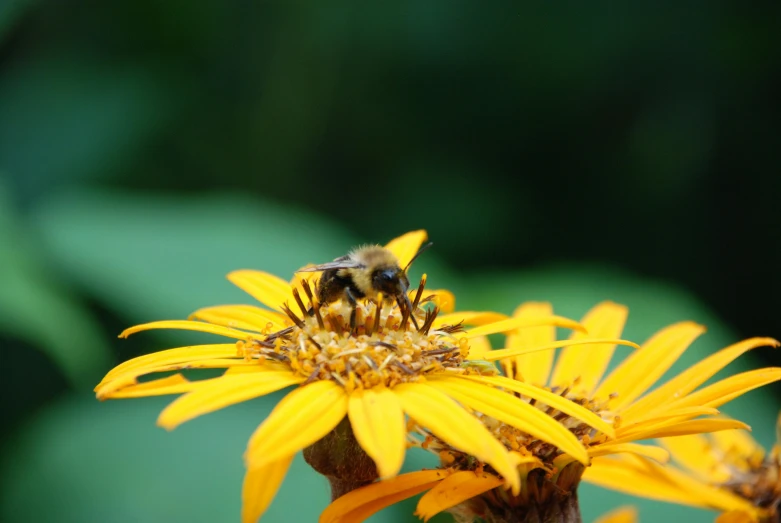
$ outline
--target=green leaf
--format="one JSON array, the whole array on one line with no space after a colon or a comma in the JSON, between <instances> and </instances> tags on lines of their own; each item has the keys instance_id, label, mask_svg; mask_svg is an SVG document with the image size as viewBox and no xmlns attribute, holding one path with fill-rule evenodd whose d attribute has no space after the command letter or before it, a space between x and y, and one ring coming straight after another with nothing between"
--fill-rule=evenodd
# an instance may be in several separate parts
<instances>
[{"instance_id":1,"label":"green leaf","mask_svg":"<svg viewBox=\"0 0 781 523\"><path fill-rule=\"evenodd\" d=\"M0 251L0 329L24 341L46 353L59 367L73 385L79 387L91 387L109 362L108 348L105 342L105 336L85 308L71 292L46 271L42 263L44 255L28 238L29 234L16 219L12 212L10 199L0 183L0 244L4 246Z\"/></svg>"}]
</instances>

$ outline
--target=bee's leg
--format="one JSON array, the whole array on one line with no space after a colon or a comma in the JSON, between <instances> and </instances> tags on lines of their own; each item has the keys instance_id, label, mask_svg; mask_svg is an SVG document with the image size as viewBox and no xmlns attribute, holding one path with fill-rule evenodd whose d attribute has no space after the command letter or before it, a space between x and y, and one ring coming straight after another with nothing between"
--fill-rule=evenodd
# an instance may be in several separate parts
<instances>
[{"instance_id":1,"label":"bee's leg","mask_svg":"<svg viewBox=\"0 0 781 523\"><path fill-rule=\"evenodd\" d=\"M344 293L351 308L350 323L350 327L351 331L355 329L356 319L356 313L357 301L355 297L350 288L351 287L345 287Z\"/></svg>"}]
</instances>

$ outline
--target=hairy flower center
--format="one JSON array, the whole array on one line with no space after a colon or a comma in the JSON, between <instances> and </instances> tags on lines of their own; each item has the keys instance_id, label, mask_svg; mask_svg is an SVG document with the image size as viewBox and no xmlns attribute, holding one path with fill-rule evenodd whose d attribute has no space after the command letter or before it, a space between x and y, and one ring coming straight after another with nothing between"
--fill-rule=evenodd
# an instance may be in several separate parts
<instances>
[{"instance_id":1,"label":"hairy flower center","mask_svg":"<svg viewBox=\"0 0 781 523\"><path fill-rule=\"evenodd\" d=\"M412 304L414 319L408 317L398 304L381 300L358 303L354 310L344 299L328 304L317 304L306 281L301 285L310 300L310 307L305 306L298 293L294 291L301 317L285 306L285 311L294 323L292 327L267 335L264 339L239 342L239 347L245 357L283 362L310 382L318 380L333 380L350 391L357 388L369 388L382 385L390 387L403 382L415 381L426 374L440 372L448 368L459 369L468 353L467 339L453 337L454 333L462 330L460 325L432 327L440 309L419 307L426 280L422 280Z\"/></svg>"}]
</instances>

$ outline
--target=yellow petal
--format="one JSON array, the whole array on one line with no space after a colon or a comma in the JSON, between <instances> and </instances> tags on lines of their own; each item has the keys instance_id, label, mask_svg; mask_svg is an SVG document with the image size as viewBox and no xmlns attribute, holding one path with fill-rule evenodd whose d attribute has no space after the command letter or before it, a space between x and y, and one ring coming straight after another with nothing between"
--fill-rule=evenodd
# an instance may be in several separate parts
<instances>
[{"instance_id":1,"label":"yellow petal","mask_svg":"<svg viewBox=\"0 0 781 523\"><path fill-rule=\"evenodd\" d=\"M489 464L510 484L516 494L520 491L520 480L512 459L506 448L489 432L477 418L467 412L446 395L430 385L422 383L407 383L396 386L393 390L401 401L404 411L420 425L427 428L439 438L453 447L473 456L479 460Z\"/></svg>"},{"instance_id":2,"label":"yellow petal","mask_svg":"<svg viewBox=\"0 0 781 523\"><path fill-rule=\"evenodd\" d=\"M515 378L533 384L543 386L547 384L554 357L553 351L547 350L507 359L502 362L508 377ZM506 344L508 349L523 349L546 345L554 342L556 337L555 326L551 325L540 326L521 329L508 334ZM546 302L530 302L520 305L514 312L513 317L523 318L553 316L553 308L551 304Z\"/></svg>"},{"instance_id":3,"label":"yellow petal","mask_svg":"<svg viewBox=\"0 0 781 523\"><path fill-rule=\"evenodd\" d=\"M483 359L490 360L497 360L509 357L527 354L535 352L549 350L568 346L573 344L573 340L563 340L535 347L523 348L511 348L497 349L486 355ZM607 344L613 344L624 345L636 348L640 347L633 342L619 339L600 339L591 339L575 342L574 343L578 345Z\"/></svg>"},{"instance_id":4,"label":"yellow petal","mask_svg":"<svg viewBox=\"0 0 781 523\"><path fill-rule=\"evenodd\" d=\"M547 316L531 317L524 316L522 317L515 317L480 326L467 331L463 334L469 338L476 336L486 335L513 331L519 328L525 328L546 325L551 325L570 329L583 330L581 325L573 320L558 316Z\"/></svg>"},{"instance_id":5,"label":"yellow petal","mask_svg":"<svg viewBox=\"0 0 781 523\"><path fill-rule=\"evenodd\" d=\"M541 440L554 445L563 451L584 464L588 464L588 453L577 438L563 425L544 412L510 394L491 387L458 378L443 378L430 378L429 384L473 409L526 432Z\"/></svg>"},{"instance_id":6,"label":"yellow petal","mask_svg":"<svg viewBox=\"0 0 781 523\"><path fill-rule=\"evenodd\" d=\"M484 356L492 351L492 348L489 339L485 336L479 336L469 340L469 349L468 356L470 360L482 360Z\"/></svg>"},{"instance_id":7,"label":"yellow petal","mask_svg":"<svg viewBox=\"0 0 781 523\"><path fill-rule=\"evenodd\" d=\"M281 304L293 300L292 290L289 283L274 275L262 271L248 270L237 270L228 274L227 278L234 284L268 307L273 310L281 310Z\"/></svg>"},{"instance_id":8,"label":"yellow petal","mask_svg":"<svg viewBox=\"0 0 781 523\"><path fill-rule=\"evenodd\" d=\"M163 410L157 420L158 425L170 430L187 421L207 413L235 404L271 393L291 385L302 383L306 379L294 374L291 370L281 372L267 372L224 376L214 380L179 398Z\"/></svg>"},{"instance_id":9,"label":"yellow petal","mask_svg":"<svg viewBox=\"0 0 781 523\"><path fill-rule=\"evenodd\" d=\"M453 293L444 289L433 289L431 290L425 289L422 294L420 299L421 301L429 299L444 313L451 313L455 308L455 297ZM413 300L417 291L416 289L409 292L410 300ZM434 326L435 327L440 324L435 319Z\"/></svg>"},{"instance_id":10,"label":"yellow petal","mask_svg":"<svg viewBox=\"0 0 781 523\"><path fill-rule=\"evenodd\" d=\"M454 473L437 484L419 500L415 514L426 522L437 514L470 499L502 485L504 480L493 475L484 473L478 474L472 471L461 471Z\"/></svg>"},{"instance_id":11,"label":"yellow petal","mask_svg":"<svg viewBox=\"0 0 781 523\"><path fill-rule=\"evenodd\" d=\"M286 317L281 314L249 305L224 305L199 309L190 315L189 319L196 319L227 327L258 332L269 330L280 330L286 327Z\"/></svg>"},{"instance_id":12,"label":"yellow petal","mask_svg":"<svg viewBox=\"0 0 781 523\"><path fill-rule=\"evenodd\" d=\"M687 469L695 476L704 481L709 481L715 483L723 483L729 480L731 476L729 469L722 463L719 454L715 452L709 439L699 434L665 438L658 440L670 453L676 464ZM726 431L722 434L738 433L743 434L739 431Z\"/></svg>"},{"instance_id":13,"label":"yellow petal","mask_svg":"<svg viewBox=\"0 0 781 523\"><path fill-rule=\"evenodd\" d=\"M618 394L611 404L614 409L618 410L630 404L652 386L670 367L696 338L705 331L705 328L692 322L681 322L661 330L645 343L640 350L629 355L601 384L595 393L595 397L606 398L612 394Z\"/></svg>"},{"instance_id":14,"label":"yellow petal","mask_svg":"<svg viewBox=\"0 0 781 523\"><path fill-rule=\"evenodd\" d=\"M253 434L250 440L246 457L248 467L258 466L287 457L312 444L326 435L343 419L347 412L347 396L343 388L330 381L324 380L302 386L292 391L280 401L268 417Z\"/></svg>"},{"instance_id":15,"label":"yellow petal","mask_svg":"<svg viewBox=\"0 0 781 523\"><path fill-rule=\"evenodd\" d=\"M645 457L653 460L659 463L663 464L668 462L671 454L663 448L656 446L632 443L625 443L615 444L607 443L588 448L589 454L592 458L614 454L629 453Z\"/></svg>"},{"instance_id":16,"label":"yellow petal","mask_svg":"<svg viewBox=\"0 0 781 523\"><path fill-rule=\"evenodd\" d=\"M145 355L126 361L109 371L101 382L95 389L96 390L104 383L126 372L140 368L162 366L201 359L227 358L238 356L236 344L214 344L183 347L165 350Z\"/></svg>"},{"instance_id":17,"label":"yellow petal","mask_svg":"<svg viewBox=\"0 0 781 523\"><path fill-rule=\"evenodd\" d=\"M234 366L245 366L257 368L259 372L265 370L257 361L249 361L234 359L213 359L207 360L205 359L162 366L156 366L152 368L147 367L133 370L123 373L114 378L103 383L96 391L96 396L100 399L105 399L111 397L117 392L131 386L135 386L138 382L136 378L154 372L165 372L173 370L186 369L213 368L228 368Z\"/></svg>"},{"instance_id":18,"label":"yellow petal","mask_svg":"<svg viewBox=\"0 0 781 523\"><path fill-rule=\"evenodd\" d=\"M386 480L359 488L344 495L333 502L320 514L319 523L360 523L372 515L389 506L427 490L448 476L449 472L442 470L425 470L405 474Z\"/></svg>"},{"instance_id":19,"label":"yellow petal","mask_svg":"<svg viewBox=\"0 0 781 523\"><path fill-rule=\"evenodd\" d=\"M465 325L474 325L479 326L497 322L508 318L505 314L487 311L461 311L456 313L442 314L438 315L433 324L434 328L444 325L452 325L461 323Z\"/></svg>"},{"instance_id":20,"label":"yellow petal","mask_svg":"<svg viewBox=\"0 0 781 523\"><path fill-rule=\"evenodd\" d=\"M393 253L399 261L399 266L404 269L418 251L423 243L428 238L426 230L418 230L409 232L390 241L385 247Z\"/></svg>"},{"instance_id":21,"label":"yellow petal","mask_svg":"<svg viewBox=\"0 0 781 523\"><path fill-rule=\"evenodd\" d=\"M621 414L621 430L628 431L642 425L647 426L665 422L676 417L679 422L701 416L714 416L719 414L719 410L712 408L695 406L693 407L687 407L664 410L659 409L646 415L648 416L644 418L641 414L639 418L628 415Z\"/></svg>"},{"instance_id":22,"label":"yellow petal","mask_svg":"<svg viewBox=\"0 0 781 523\"><path fill-rule=\"evenodd\" d=\"M739 429L750 430L749 426L737 420L725 419L698 419L694 420L675 422L649 427L642 427L636 431L629 432L620 434L614 441L617 443L621 443L646 439L688 435L693 434L715 432L725 430Z\"/></svg>"},{"instance_id":23,"label":"yellow petal","mask_svg":"<svg viewBox=\"0 0 781 523\"><path fill-rule=\"evenodd\" d=\"M559 356L550 381L550 385L563 387L572 386L577 378L580 378L575 390L586 392L589 396L601 379L613 355L616 345L611 344L586 347L572 345L562 350ZM581 321L588 333L574 332L569 338L574 341L589 338L615 338L621 336L628 313L627 307L611 302L603 302L591 309Z\"/></svg>"},{"instance_id":24,"label":"yellow petal","mask_svg":"<svg viewBox=\"0 0 781 523\"><path fill-rule=\"evenodd\" d=\"M269 463L265 465L248 469L245 475L242 490L242 523L255 523L267 509L283 481L293 459L294 454L280 460Z\"/></svg>"},{"instance_id":25,"label":"yellow petal","mask_svg":"<svg viewBox=\"0 0 781 523\"><path fill-rule=\"evenodd\" d=\"M583 479L590 483L640 497L698 507L712 508L720 510L729 510L740 509L755 512L750 502L739 497L724 489L717 488L701 482L672 467L659 465L651 461L629 454L607 457L594 458L591 466L584 471Z\"/></svg>"},{"instance_id":26,"label":"yellow petal","mask_svg":"<svg viewBox=\"0 0 781 523\"><path fill-rule=\"evenodd\" d=\"M366 452L375 462L381 478L387 478L397 475L403 463L406 449L406 433L404 415L400 402L396 396L391 390L384 388L354 391L350 396L348 404L348 414L351 426L357 441Z\"/></svg>"},{"instance_id":27,"label":"yellow petal","mask_svg":"<svg viewBox=\"0 0 781 523\"><path fill-rule=\"evenodd\" d=\"M613 510L603 515L594 521L594 523L638 523L638 512L636 508L632 506L624 506Z\"/></svg>"},{"instance_id":28,"label":"yellow petal","mask_svg":"<svg viewBox=\"0 0 781 523\"><path fill-rule=\"evenodd\" d=\"M739 510L734 510L736 511L731 511L720 514L715 520L715 523L755 523L757 519L756 515L752 515L747 512Z\"/></svg>"},{"instance_id":29,"label":"yellow petal","mask_svg":"<svg viewBox=\"0 0 781 523\"><path fill-rule=\"evenodd\" d=\"M118 391L101 398L102 399L117 399L146 397L173 394L180 394L185 392L189 392L202 385L202 381L209 381L211 380L193 381L189 381L181 374L176 374L159 379L125 387Z\"/></svg>"},{"instance_id":30,"label":"yellow petal","mask_svg":"<svg viewBox=\"0 0 781 523\"><path fill-rule=\"evenodd\" d=\"M738 374L724 379L673 402L668 403L668 408L676 408L701 405L716 408L733 399L749 391L764 385L777 381L781 378L781 368L764 368Z\"/></svg>"},{"instance_id":31,"label":"yellow petal","mask_svg":"<svg viewBox=\"0 0 781 523\"><path fill-rule=\"evenodd\" d=\"M731 362L744 353L755 348L765 346L778 346L778 342L771 338L751 338L735 344L721 350L697 363L631 405L622 413L623 417L631 416L635 413L649 414L652 410L667 409L670 398L682 398L713 376Z\"/></svg>"},{"instance_id":32,"label":"yellow petal","mask_svg":"<svg viewBox=\"0 0 781 523\"><path fill-rule=\"evenodd\" d=\"M448 379L461 379L479 382L512 391L534 399L538 402L554 408L584 422L588 425L611 437L615 437L615 431L612 425L601 418L596 414L580 405L547 390L501 376L475 376L465 375ZM534 407L537 411L541 410Z\"/></svg>"},{"instance_id":33,"label":"yellow petal","mask_svg":"<svg viewBox=\"0 0 781 523\"><path fill-rule=\"evenodd\" d=\"M743 431L722 431L711 434L711 440L724 456L724 461L729 462L729 464L742 470L748 469L748 462L761 462L765 455L765 450L747 433Z\"/></svg>"},{"instance_id":34,"label":"yellow petal","mask_svg":"<svg viewBox=\"0 0 781 523\"><path fill-rule=\"evenodd\" d=\"M134 326L124 330L119 336L119 338L126 338L130 335L142 331L156 329L165 329L188 330L209 333L236 339L246 339L251 336L250 333L230 328L199 321L179 320L164 320Z\"/></svg>"}]
</instances>

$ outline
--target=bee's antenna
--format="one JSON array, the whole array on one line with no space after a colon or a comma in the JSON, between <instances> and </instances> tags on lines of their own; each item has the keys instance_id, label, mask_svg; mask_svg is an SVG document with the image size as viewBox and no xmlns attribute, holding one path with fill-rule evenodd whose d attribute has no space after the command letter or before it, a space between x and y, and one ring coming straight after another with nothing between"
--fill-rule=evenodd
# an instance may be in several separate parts
<instances>
[{"instance_id":1,"label":"bee's antenna","mask_svg":"<svg viewBox=\"0 0 781 523\"><path fill-rule=\"evenodd\" d=\"M403 271L405 274L407 270L411 265L417 258L419 256L429 248L433 246L433 242L430 242L425 245L421 247L404 268Z\"/></svg>"}]
</instances>

